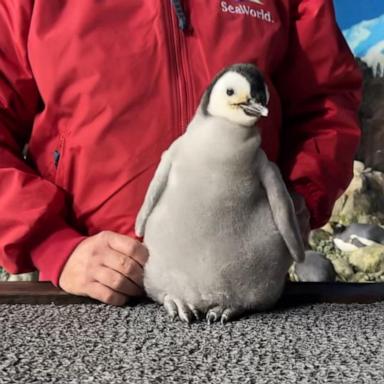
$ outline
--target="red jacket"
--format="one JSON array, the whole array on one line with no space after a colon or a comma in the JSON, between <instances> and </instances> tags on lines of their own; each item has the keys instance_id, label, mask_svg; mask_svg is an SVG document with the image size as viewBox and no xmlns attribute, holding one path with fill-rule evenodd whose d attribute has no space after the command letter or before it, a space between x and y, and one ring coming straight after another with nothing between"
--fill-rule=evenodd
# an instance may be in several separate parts
<instances>
[{"instance_id":1,"label":"red jacket","mask_svg":"<svg viewBox=\"0 0 384 384\"><path fill-rule=\"evenodd\" d=\"M349 50L336 25L331 0L263 0L263 5L251 0L182 0L189 28L182 32L171 0L46 0L1 0L0 8L0 264L12 274L39 269L41 280L50 280L57 285L60 273L69 255L84 237L106 229L133 236L134 221L162 152L183 132L194 113L203 92L215 74L224 67L237 62L255 62L265 74L271 91L270 117L262 122L263 147L271 160L278 162L287 183L305 197L315 228L327 222L334 202L351 180L353 159L360 135L356 113L359 104L361 77ZM27 160L22 157L23 147L29 141Z\"/></svg>"}]
</instances>

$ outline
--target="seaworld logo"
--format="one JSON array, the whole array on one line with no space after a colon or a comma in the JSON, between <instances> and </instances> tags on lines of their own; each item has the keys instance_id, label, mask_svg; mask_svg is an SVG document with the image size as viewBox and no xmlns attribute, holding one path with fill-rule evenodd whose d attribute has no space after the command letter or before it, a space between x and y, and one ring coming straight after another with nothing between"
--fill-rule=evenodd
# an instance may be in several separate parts
<instances>
[{"instance_id":1,"label":"seaworld logo","mask_svg":"<svg viewBox=\"0 0 384 384\"><path fill-rule=\"evenodd\" d=\"M221 1L221 11L224 13L236 14L240 15L244 15L259 19L268 22L272 23L274 22L271 15L271 12L267 11L263 9L256 9L247 4L244 4L244 2L250 2L256 4L262 5L264 3L260 0L236 0L237 3L243 3L241 4L233 5L226 1Z\"/></svg>"}]
</instances>

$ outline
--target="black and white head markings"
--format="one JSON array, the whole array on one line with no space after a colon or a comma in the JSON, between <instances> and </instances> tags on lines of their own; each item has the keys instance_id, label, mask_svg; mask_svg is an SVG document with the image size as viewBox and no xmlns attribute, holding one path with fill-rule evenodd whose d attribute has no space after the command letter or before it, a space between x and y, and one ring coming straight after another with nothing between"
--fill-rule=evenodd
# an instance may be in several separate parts
<instances>
[{"instance_id":1,"label":"black and white head markings","mask_svg":"<svg viewBox=\"0 0 384 384\"><path fill-rule=\"evenodd\" d=\"M218 117L222 117L243 126L253 126L260 117L266 117L268 113L267 105L269 100L269 92L263 77L259 69L254 64L236 64L227 68L219 73L212 82L203 96L202 105L202 110L204 114Z\"/></svg>"}]
</instances>

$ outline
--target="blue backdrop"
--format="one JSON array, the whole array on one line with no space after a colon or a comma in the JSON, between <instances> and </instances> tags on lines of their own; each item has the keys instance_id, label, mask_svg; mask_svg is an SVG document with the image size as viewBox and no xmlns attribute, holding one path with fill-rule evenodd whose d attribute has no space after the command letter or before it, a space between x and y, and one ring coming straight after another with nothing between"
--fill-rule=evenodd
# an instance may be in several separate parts
<instances>
[{"instance_id":1,"label":"blue backdrop","mask_svg":"<svg viewBox=\"0 0 384 384\"><path fill-rule=\"evenodd\" d=\"M334 0L335 9L338 23L353 53L367 63L373 70L376 75L384 76L384 0Z\"/></svg>"},{"instance_id":2,"label":"blue backdrop","mask_svg":"<svg viewBox=\"0 0 384 384\"><path fill-rule=\"evenodd\" d=\"M335 8L339 24L341 29L346 29L364 20L372 19L384 14L384 0L334 0ZM384 25L382 34L384 34Z\"/></svg>"}]
</instances>

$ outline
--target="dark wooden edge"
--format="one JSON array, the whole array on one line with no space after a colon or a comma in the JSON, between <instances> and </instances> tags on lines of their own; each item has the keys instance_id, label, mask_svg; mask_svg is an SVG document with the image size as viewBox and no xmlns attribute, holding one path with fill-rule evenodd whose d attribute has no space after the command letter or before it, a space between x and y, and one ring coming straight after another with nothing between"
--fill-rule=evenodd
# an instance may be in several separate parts
<instances>
[{"instance_id":1,"label":"dark wooden edge","mask_svg":"<svg viewBox=\"0 0 384 384\"><path fill-rule=\"evenodd\" d=\"M279 302L279 306L287 306L301 304L322 303L372 303L384 300L384 283L319 283L287 282L284 292ZM52 303L59 304L94 304L99 302L86 297L70 295L48 282L0 282L0 304L48 304Z\"/></svg>"},{"instance_id":2,"label":"dark wooden edge","mask_svg":"<svg viewBox=\"0 0 384 384\"><path fill-rule=\"evenodd\" d=\"M59 304L74 304L97 303L98 302L89 298L80 296L71 295L60 289L48 282L0 282L0 304L48 304L52 303Z\"/></svg>"},{"instance_id":3,"label":"dark wooden edge","mask_svg":"<svg viewBox=\"0 0 384 384\"><path fill-rule=\"evenodd\" d=\"M345 283L341 282L327 283L295 282L288 282L284 292L279 302L280 305L285 306L301 304L322 303L337 303L342 304L359 303L364 304L384 301L384 283Z\"/></svg>"}]
</instances>

